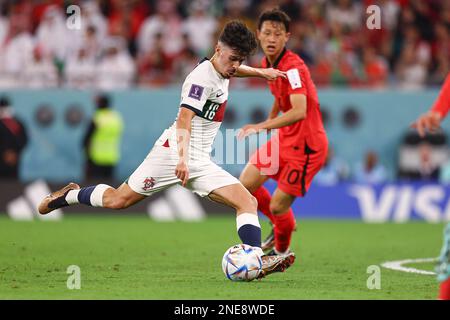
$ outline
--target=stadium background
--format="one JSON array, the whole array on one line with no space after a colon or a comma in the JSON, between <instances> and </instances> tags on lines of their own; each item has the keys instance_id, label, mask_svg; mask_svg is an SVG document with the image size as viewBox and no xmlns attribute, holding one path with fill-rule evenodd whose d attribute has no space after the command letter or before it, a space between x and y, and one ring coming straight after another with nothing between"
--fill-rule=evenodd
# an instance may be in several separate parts
<instances>
[{"instance_id":1,"label":"stadium background","mask_svg":"<svg viewBox=\"0 0 450 320\"><path fill-rule=\"evenodd\" d=\"M306 216L365 217L364 210L352 188L352 183L380 185L366 189L373 198L372 213L384 215L376 207L393 188L397 200L401 197L404 184L416 181L441 185L430 188L413 184L407 216L436 221L448 218L450 213L446 213L447 194L445 170L448 157L446 138L449 128L431 141L432 166L441 167L441 177L431 179L413 174L421 171L419 140L407 129L415 117L431 105L437 95L438 87L449 70L449 1L261 1L239 0L219 1L195 0L187 1L2 1L0 21L0 84L1 92L11 100L15 114L24 121L30 138L21 158L19 177L20 183L29 183L39 179L60 184L70 180L81 181L85 179L85 155L82 149L82 139L94 111L94 96L100 93L110 93L113 107L122 113L125 123L121 151L121 159L114 172L115 182L124 181L145 156L160 133L172 123L177 111L180 83L201 57L211 55L215 38L226 19L239 18L255 29L256 18L263 9L279 5L292 17L292 34L289 47L301 55L309 66L318 88L322 111L334 156L326 173L317 179L312 194L332 194L344 183L347 191L340 197L347 212L334 204L316 211L314 203L307 198L303 207L296 201L297 214ZM234 79L231 83L231 96L222 131L262 120L271 106L272 99L262 79ZM381 29L369 30L365 22L369 15L365 9L372 4L380 5ZM65 10L74 3L81 8L80 29L69 29L66 22L74 12ZM372 176L361 173L367 154L373 152L379 159ZM235 161L224 163L226 169L238 176L244 165ZM259 51L248 63L257 66L261 58ZM393 203L387 217L393 218L396 209ZM11 199L2 198L3 212ZM418 198L424 187L428 197Z\"/></svg>"},{"instance_id":2,"label":"stadium background","mask_svg":"<svg viewBox=\"0 0 450 320\"><path fill-rule=\"evenodd\" d=\"M450 220L450 198L447 136L450 132L450 124L445 120L442 131L427 138L432 166L441 170L438 177L421 177L422 141L408 128L412 121L431 106L450 67L450 0L409 0L263 1L241 0L208 1L132 0L66 1L57 0L15 1L2 0L0 4L0 95L10 99L15 115L24 122L29 135L29 141L22 154L18 179L1 179L0 212L21 220L37 219L35 207L41 196L69 181L77 181L86 186L96 182L85 176L85 157L81 142L95 109L94 98L100 93L109 93L114 108L122 114L124 122L120 161L109 184L117 185L126 179L146 155L161 132L172 123L178 109L180 86L185 76L203 56L210 56L216 35L227 20L239 18L255 29L255 21L262 10L278 5L292 17L292 34L289 47L303 58L308 65L317 86L326 128L334 156L326 172L315 181L307 197L296 201L293 209L298 217L321 220L304 224L304 240L316 253L305 253L305 269L318 267L310 261L328 250L325 238L335 236L342 252L351 251L366 257L366 250L378 251L369 258L371 264L392 258L438 255L441 225L408 224L402 229L386 224L379 228L344 222L339 226L351 239L340 233L333 234L335 218L369 222L406 222L413 218L435 223ZM53 216L58 219L67 214L67 233L76 236L79 227L85 231L84 236L96 242L104 234L128 236L139 244L136 252L144 255L146 244L152 247L155 237L171 243L165 236L171 229L166 224L149 225L149 230L141 230L144 224L121 220L106 222L94 217L88 222L77 220L81 213L104 214L106 210L71 206ZM205 215L230 214L229 208L177 191L162 193L126 211L138 215L149 215L156 220L203 220ZM273 99L264 81L252 79L232 79L230 98L221 132L265 119ZM37 225L33 228L10 223L4 215L0 221L4 243L26 243L26 234L30 234L29 247L37 246L45 252L54 231L51 226ZM386 298L434 298L433 281L421 279L415 282L423 291L407 287L411 279L404 277L392 284ZM290 298L381 298L375 295L333 290L324 287L317 293L313 284L303 296L292 290ZM231 217L225 221L206 219L206 227L192 227L202 243L207 243L207 228L221 231L223 225L233 225ZM372 3L381 7L381 30L368 30L366 8ZM73 3L81 8L81 29L70 30L66 24L71 15L65 11ZM130 295L130 297L204 298L217 293L187 293L180 289L177 295ZM369 154L375 154L379 161L373 175L364 175L364 164ZM11 266L18 257L27 258L26 253L10 248L1 257L17 257L3 263ZM238 176L244 164L227 163L223 167ZM2 297L22 297L13 283ZM222 298L245 297L246 289L239 296L225 288ZM76 297L54 292L47 287L45 297ZM258 66L262 55L259 51L247 64ZM112 291L98 296L117 298L128 296ZM232 236L219 233L210 234L231 243ZM206 252L221 250L227 244L210 245ZM187 232L184 225L173 224L180 234ZM109 251L86 242L94 252ZM179 243L162 251L175 254ZM395 295L395 283L402 286L402 294ZM42 297L34 291L27 291L27 297ZM8 267L4 267L1 277L8 279ZM249 298L257 298L266 292L262 289ZM380 248L368 238L374 233ZM335 270L334 275L347 274L348 270ZM321 268L310 277L323 276ZM64 281L64 275L55 275L57 281ZM328 259L321 259L322 267L328 265ZM268 182L268 189L274 190L275 184ZM188 242L195 248L195 236ZM348 249L358 242L362 247ZM391 252L390 242L396 244Z\"/></svg>"}]
</instances>

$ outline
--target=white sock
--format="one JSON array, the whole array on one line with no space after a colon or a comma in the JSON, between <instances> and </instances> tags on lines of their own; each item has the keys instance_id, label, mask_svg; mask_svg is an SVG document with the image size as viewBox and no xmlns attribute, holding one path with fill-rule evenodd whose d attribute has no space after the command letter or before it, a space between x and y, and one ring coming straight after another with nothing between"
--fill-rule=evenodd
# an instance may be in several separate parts
<instances>
[{"instance_id":1,"label":"white sock","mask_svg":"<svg viewBox=\"0 0 450 320\"><path fill-rule=\"evenodd\" d=\"M66 196L65 199L69 205L76 204L78 204L79 203L78 198L78 194L80 190L78 189L76 190L70 190Z\"/></svg>"},{"instance_id":2,"label":"white sock","mask_svg":"<svg viewBox=\"0 0 450 320\"><path fill-rule=\"evenodd\" d=\"M90 198L91 205L94 207L103 207L103 195L106 190L110 188L111 188L111 186L104 184L100 184L96 186L91 195Z\"/></svg>"},{"instance_id":3,"label":"white sock","mask_svg":"<svg viewBox=\"0 0 450 320\"><path fill-rule=\"evenodd\" d=\"M81 203L91 206L96 207L103 207L103 195L105 191L112 187L105 184L99 184L99 185L87 187L75 190L70 190L67 195L65 199L69 205Z\"/></svg>"},{"instance_id":4,"label":"white sock","mask_svg":"<svg viewBox=\"0 0 450 320\"><path fill-rule=\"evenodd\" d=\"M237 226L237 230L239 230L243 225L248 224L256 226L256 227L261 228L257 214L249 213L243 213L238 215L237 214L236 222Z\"/></svg>"}]
</instances>

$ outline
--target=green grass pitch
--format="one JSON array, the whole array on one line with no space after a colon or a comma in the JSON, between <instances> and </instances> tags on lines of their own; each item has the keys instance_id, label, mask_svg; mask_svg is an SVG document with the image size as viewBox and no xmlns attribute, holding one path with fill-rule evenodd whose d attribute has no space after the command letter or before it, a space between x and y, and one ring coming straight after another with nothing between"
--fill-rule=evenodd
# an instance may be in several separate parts
<instances>
[{"instance_id":1,"label":"green grass pitch","mask_svg":"<svg viewBox=\"0 0 450 320\"><path fill-rule=\"evenodd\" d=\"M158 223L144 217L119 215L118 216L66 216L62 222L14 222L3 216L0 220L0 299L279 299L436 299L438 287L435 276L408 273L381 268L381 289L368 290L367 285L367 267L394 260L437 257L441 246L443 225L415 222L403 224L369 224L347 221L299 221L298 230L294 235L292 248L297 254L297 262L284 273L275 274L262 280L248 283L239 283L228 281L221 271L221 258L227 248L239 242L233 217L209 218L201 223L188 223L184 222ZM81 268L81 290L69 290L66 285L69 275L66 270L72 264ZM433 270L433 264L414 264L415 268ZM268 232L268 224L263 221L263 235Z\"/></svg>"}]
</instances>

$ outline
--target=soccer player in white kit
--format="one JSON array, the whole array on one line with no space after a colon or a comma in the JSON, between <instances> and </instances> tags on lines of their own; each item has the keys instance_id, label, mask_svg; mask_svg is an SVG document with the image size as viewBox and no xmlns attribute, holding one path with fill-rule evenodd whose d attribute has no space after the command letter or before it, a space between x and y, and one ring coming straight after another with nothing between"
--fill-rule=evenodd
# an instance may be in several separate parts
<instances>
[{"instance_id":1,"label":"soccer player in white kit","mask_svg":"<svg viewBox=\"0 0 450 320\"><path fill-rule=\"evenodd\" d=\"M180 183L199 195L227 205L235 209L238 235L243 243L255 247L261 248L261 230L257 214L257 201L236 178L211 161L210 155L214 139L222 122L228 97L229 78L233 76L259 76L270 80L285 74L273 69L256 69L241 65L244 60L255 51L257 44L254 34L242 22L232 21L225 26L219 38L213 57L209 60L205 58L187 77L182 87L180 107L176 121L170 128L164 131L140 166L134 171L127 181L117 188L102 184L81 188L76 183L72 183L44 198L38 209L41 214L46 214L58 208L81 203L90 206L118 209L126 208L155 193ZM279 256L264 256L260 249L263 263L260 278L274 272L281 272L294 263L294 254Z\"/></svg>"}]
</instances>

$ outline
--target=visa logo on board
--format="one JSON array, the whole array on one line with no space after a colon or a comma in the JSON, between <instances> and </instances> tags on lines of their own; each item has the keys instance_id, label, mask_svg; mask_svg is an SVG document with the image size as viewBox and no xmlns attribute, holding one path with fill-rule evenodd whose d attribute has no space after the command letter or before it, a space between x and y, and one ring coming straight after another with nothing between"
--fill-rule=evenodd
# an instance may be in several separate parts
<instances>
[{"instance_id":1,"label":"visa logo on board","mask_svg":"<svg viewBox=\"0 0 450 320\"><path fill-rule=\"evenodd\" d=\"M447 188L440 185L424 185L417 188L411 185L386 185L378 192L373 186L365 185L351 185L348 190L350 196L356 198L359 207L362 220L366 222L385 222L389 221L400 222L410 221L412 217L422 219L428 222L435 223L445 221L450 221L450 198L446 192Z\"/></svg>"}]
</instances>

